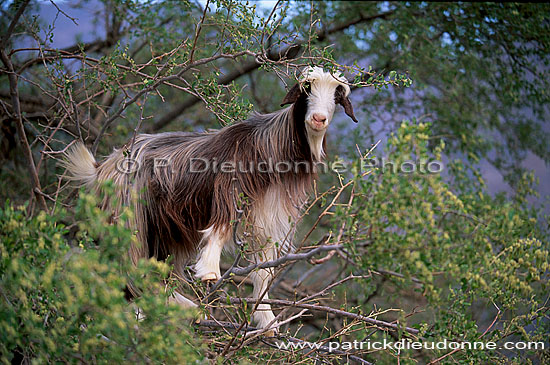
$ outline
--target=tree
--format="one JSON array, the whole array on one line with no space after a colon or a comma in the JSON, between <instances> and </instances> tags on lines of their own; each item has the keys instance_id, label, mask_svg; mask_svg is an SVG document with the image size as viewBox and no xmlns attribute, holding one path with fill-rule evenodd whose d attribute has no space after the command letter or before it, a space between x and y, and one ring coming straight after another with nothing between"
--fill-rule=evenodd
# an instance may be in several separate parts
<instances>
[{"instance_id":1,"label":"tree","mask_svg":"<svg viewBox=\"0 0 550 365\"><path fill-rule=\"evenodd\" d=\"M341 2L279 2L267 10L261 4L226 0L200 2L126 1L85 2L73 8L52 2L58 17L49 23L41 15L44 4L26 0L2 5L1 72L1 154L2 196L9 200L0 214L2 258L0 266L2 361L17 359L52 361L190 361L207 357L230 361L312 362L337 358L353 362L447 362L546 361L548 352L539 348L548 339L548 222L541 211L528 204L528 197L536 194L533 174L516 163L530 152L549 162L545 120L548 108L549 6L540 4ZM134 238L121 219L120 225L107 225L108 216L94 208L98 200L82 193L79 201L62 179L56 163L68 145L80 138L101 154L124 143L136 133L217 127L244 119L252 109L274 111L301 66L307 63L344 71L355 90L351 99L362 122L353 132L347 124L338 124L329 138L332 160L346 167L325 173L303 216L296 252L281 258L275 263L279 274L272 286L272 303L284 324L277 338L267 338L249 327L250 312L257 303L250 301L247 275L258 267L241 260L211 289L193 281L167 277L167 264L150 261L134 267L119 260ZM528 350L409 349L349 349L345 341L372 343L385 340L418 340L425 344L446 340L460 343L532 341L539 347ZM105 35L63 48L55 47L59 17L80 24L85 20L73 18L80 5L95 7ZM176 322L190 314L164 304L167 295L178 285L202 300L201 312L215 319ZM478 166L485 159L500 170L513 188L511 196L490 194ZM143 295L135 304L146 313L145 321L135 321L120 291L129 280L142 280Z\"/></svg>"}]
</instances>

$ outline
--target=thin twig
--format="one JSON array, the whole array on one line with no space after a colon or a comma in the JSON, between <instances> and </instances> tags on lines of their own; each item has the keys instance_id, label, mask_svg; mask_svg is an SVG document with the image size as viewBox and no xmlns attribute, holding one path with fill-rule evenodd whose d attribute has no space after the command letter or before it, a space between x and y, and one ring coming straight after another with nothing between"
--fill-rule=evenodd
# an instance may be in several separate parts
<instances>
[{"instance_id":1,"label":"thin twig","mask_svg":"<svg viewBox=\"0 0 550 365\"><path fill-rule=\"evenodd\" d=\"M364 315L357 314L329 307L313 304L296 302L278 299L265 299L260 302L266 304L289 306L300 308L309 309L313 311L321 311L353 319L381 327L396 330L396 331L401 329L411 334L415 335L419 334L419 330L409 327L402 327L397 324L379 320L364 316ZM239 304L245 302L253 302L257 300L253 298L239 298L229 297L227 298L222 298L222 302L228 300L233 304Z\"/></svg>"}]
</instances>

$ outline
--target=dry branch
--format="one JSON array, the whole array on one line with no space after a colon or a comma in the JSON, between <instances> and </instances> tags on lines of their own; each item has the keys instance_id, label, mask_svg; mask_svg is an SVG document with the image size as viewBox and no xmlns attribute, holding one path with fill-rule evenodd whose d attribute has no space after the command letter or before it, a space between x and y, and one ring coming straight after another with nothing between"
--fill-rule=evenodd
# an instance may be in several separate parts
<instances>
[{"instance_id":1,"label":"dry branch","mask_svg":"<svg viewBox=\"0 0 550 365\"><path fill-rule=\"evenodd\" d=\"M47 210L46 202L44 197L41 193L42 191L31 148L30 148L24 127L19 96L18 83L18 76L14 70L13 64L6 52L5 47L18 21L28 4L30 0L27 0L22 3L9 26L7 31L3 36L0 45L0 57L7 70L11 98L13 111L15 115L16 126L19 139L27 164L31 181L33 195L42 209Z\"/></svg>"},{"instance_id":2,"label":"dry branch","mask_svg":"<svg viewBox=\"0 0 550 365\"><path fill-rule=\"evenodd\" d=\"M290 342L299 343L310 344L310 346L304 346L304 351L307 350L317 351L335 355L359 362L362 364L371 365L373 364L355 355L350 354L344 351L335 349L330 349L326 346L320 345L294 337L282 334L276 334L276 338L279 340L286 340ZM223 321L201 320L195 323L195 327L201 328L216 328L231 329L239 331L257 331L256 327L245 326L235 323ZM282 350L282 346L277 346L274 342L273 344L274 339L266 338L261 338L262 342L278 350Z\"/></svg>"},{"instance_id":3,"label":"dry branch","mask_svg":"<svg viewBox=\"0 0 550 365\"><path fill-rule=\"evenodd\" d=\"M276 305L287 306L308 309L314 311L320 311L337 315L343 317L349 318L367 323L375 326L398 331L401 329L413 335L418 335L419 330L409 327L403 327L395 323L392 323L375 319L361 315L333 308L326 306L322 306L314 304L304 303L278 299L265 299L260 302L262 303ZM240 304L244 302L249 302L251 303L257 301L253 298L238 298L231 297L227 298L221 298L222 302L227 300L233 304Z\"/></svg>"}]
</instances>

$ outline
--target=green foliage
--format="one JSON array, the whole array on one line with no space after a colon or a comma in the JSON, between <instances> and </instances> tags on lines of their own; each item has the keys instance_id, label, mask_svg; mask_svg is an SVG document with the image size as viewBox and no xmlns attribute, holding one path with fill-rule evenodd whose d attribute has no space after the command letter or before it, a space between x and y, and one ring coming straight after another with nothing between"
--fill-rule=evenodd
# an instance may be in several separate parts
<instances>
[{"instance_id":1,"label":"green foliage","mask_svg":"<svg viewBox=\"0 0 550 365\"><path fill-rule=\"evenodd\" d=\"M24 207L15 208L7 203L0 212L0 289L2 297L0 301L0 360L5 364L15 357L19 359L25 358L42 363L64 362L135 363L151 362L188 363L201 359L200 344L193 338L189 325L193 314L175 305L166 305L168 293L161 284L168 276L168 265L153 260L140 262L135 269L125 258L130 245L135 244L135 236L123 225L132 212L126 211L121 215L121 224L109 225L107 213L100 211L94 196L82 194L74 213L78 218L78 229L64 226L68 211L60 210L50 216L43 211L34 218L27 217ZM123 290L130 279L144 292L132 305L125 299ZM139 308L146 318L138 322L134 308Z\"/></svg>"},{"instance_id":2,"label":"green foliage","mask_svg":"<svg viewBox=\"0 0 550 365\"><path fill-rule=\"evenodd\" d=\"M548 163L550 159L550 150L547 143L548 131L544 126L550 101L547 91L550 85L545 73L550 61L549 20L550 8L548 4L489 3L365 2L327 2L324 8L327 23L357 19L357 14L372 21L360 22L333 41L335 51L349 59L366 59L376 69L407 71L414 82L413 90L394 89L376 94L364 100L366 109L372 111L381 108L390 113L400 115L390 121L397 127L401 119L422 115L424 121L432 122L433 138L444 140L448 147L445 153L456 154L472 163L478 163L480 158L486 158L500 170L515 188L524 172L518 163L530 151ZM388 14L377 18L378 14Z\"/></svg>"},{"instance_id":3,"label":"green foliage","mask_svg":"<svg viewBox=\"0 0 550 365\"><path fill-rule=\"evenodd\" d=\"M414 315L404 322L420 326L422 341L493 341L500 345L511 336L518 341L547 341L547 336L542 313L548 309L547 302L550 246L547 233L540 230L535 214L523 206L521 201L511 202L484 193L482 189L458 190L445 182L441 174L392 172L391 166L380 166L364 178L358 178L358 172L365 160L356 162L356 196L353 210L357 211L349 234L353 239L348 246L354 261L363 271L376 270L390 274L383 290L389 296L377 306L398 307L406 314L414 308L407 308L406 293L416 292L424 299L414 302L425 315ZM435 155L429 154L430 125L413 122L403 122L397 132L390 137L386 149L388 159L398 167L407 161L422 161L441 160L444 144L434 147ZM486 363L501 358L498 352L466 351L458 356L466 363ZM479 322L488 327L495 316L498 320L498 327L482 338ZM367 297L377 289L371 281L361 281ZM516 362L523 363L530 356L542 356L541 352L532 351ZM341 220L349 220L349 216L338 215L335 230ZM433 353L433 358L444 355L446 351ZM533 323L539 323L535 330L528 330ZM414 351L400 356L413 356ZM420 325L425 321L432 325Z\"/></svg>"}]
</instances>

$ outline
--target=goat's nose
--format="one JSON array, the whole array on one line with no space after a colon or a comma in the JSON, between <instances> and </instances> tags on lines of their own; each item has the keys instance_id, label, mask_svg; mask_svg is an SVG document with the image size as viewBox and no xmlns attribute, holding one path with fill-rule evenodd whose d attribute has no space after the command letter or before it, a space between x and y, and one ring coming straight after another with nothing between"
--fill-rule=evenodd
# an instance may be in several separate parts
<instances>
[{"instance_id":1,"label":"goat's nose","mask_svg":"<svg viewBox=\"0 0 550 365\"><path fill-rule=\"evenodd\" d=\"M327 119L326 116L325 116L321 114L315 113L312 117L314 121L315 122L320 124L324 123Z\"/></svg>"}]
</instances>

